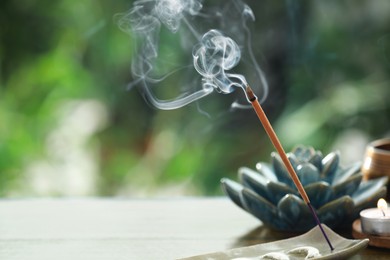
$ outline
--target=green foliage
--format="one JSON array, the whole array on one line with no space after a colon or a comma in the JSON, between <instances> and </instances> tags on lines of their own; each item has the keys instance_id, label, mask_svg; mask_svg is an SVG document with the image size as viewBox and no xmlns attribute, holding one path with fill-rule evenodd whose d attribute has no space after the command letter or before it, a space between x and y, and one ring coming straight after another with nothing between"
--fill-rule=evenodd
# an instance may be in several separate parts
<instances>
[{"instance_id":1,"label":"green foliage","mask_svg":"<svg viewBox=\"0 0 390 260\"><path fill-rule=\"evenodd\" d=\"M252 110L227 111L227 107L236 96L212 95L199 102L175 111L158 111L149 106L135 88L126 92L126 86L132 81L130 67L136 41L134 36L120 31L113 16L130 8L133 1L88 0L84 1L16 1L4 0L0 5L0 196L67 195L149 195L168 194L171 186L181 187L178 194L220 194L219 179L225 176L235 176L239 166L252 166L258 161L268 161L272 147ZM361 0L355 3L347 1L300 1L249 1L257 19L252 29L255 55L265 72L270 84L270 94L264 106L287 151L300 142L320 150L343 149L347 143L344 137L354 133L357 141L366 142L389 134L390 123L389 82L390 69L389 2ZM160 42L160 60L158 74L162 75L186 61L190 53L181 52L180 35L163 32ZM186 72L162 82L156 93L161 99L175 97L182 84L186 83ZM356 149L355 159L363 156L362 150ZM202 111L206 111L211 117L205 116Z\"/></svg>"}]
</instances>

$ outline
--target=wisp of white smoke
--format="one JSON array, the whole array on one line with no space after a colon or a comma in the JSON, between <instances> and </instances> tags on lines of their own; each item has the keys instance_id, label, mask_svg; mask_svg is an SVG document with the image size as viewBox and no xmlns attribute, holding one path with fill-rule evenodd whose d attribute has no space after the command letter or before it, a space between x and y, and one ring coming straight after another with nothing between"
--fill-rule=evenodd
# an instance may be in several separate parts
<instances>
[{"instance_id":1,"label":"wisp of white smoke","mask_svg":"<svg viewBox=\"0 0 390 260\"><path fill-rule=\"evenodd\" d=\"M250 30L247 25L248 20L253 22L255 18L253 13L249 6L245 4L240 0L232 0L222 1L223 5L208 9L204 8L201 0L139 0L134 2L132 10L119 16L118 23L120 28L138 39L138 44L135 56L133 57L131 69L134 80L129 87L138 86L148 102L157 108L167 110L179 108L209 95L214 92L228 94L239 88L244 89L247 84L245 77L241 74L231 72L242 63L247 65L252 76L256 80L256 84L251 84L255 91L259 93L263 102L268 92L268 85L262 71L257 63L252 50ZM159 48L160 36L162 29L186 39L186 44L192 46L192 64L185 64L163 75L158 75L156 65L160 57ZM192 78L188 78L185 90L176 97L168 100L157 98L153 90L160 83L174 74L181 74L183 68L190 68L197 73L192 73ZM195 43L188 41L188 35L183 32L190 32ZM201 32L205 24L211 26ZM244 107L236 102L235 107ZM192 87L195 81L197 86ZM179 91L183 89L178 86Z\"/></svg>"}]
</instances>

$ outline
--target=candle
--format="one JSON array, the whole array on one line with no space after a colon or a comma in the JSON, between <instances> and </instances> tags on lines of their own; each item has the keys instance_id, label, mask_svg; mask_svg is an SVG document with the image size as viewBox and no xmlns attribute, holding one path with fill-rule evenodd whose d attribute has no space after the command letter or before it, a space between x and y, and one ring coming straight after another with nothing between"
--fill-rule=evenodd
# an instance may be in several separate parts
<instances>
[{"instance_id":1,"label":"candle","mask_svg":"<svg viewBox=\"0 0 390 260\"><path fill-rule=\"evenodd\" d=\"M377 208L372 208L364 210L360 212L362 229L364 233L372 235L385 236L390 236L390 210L387 206L387 202L383 199L380 199L377 204Z\"/></svg>"}]
</instances>

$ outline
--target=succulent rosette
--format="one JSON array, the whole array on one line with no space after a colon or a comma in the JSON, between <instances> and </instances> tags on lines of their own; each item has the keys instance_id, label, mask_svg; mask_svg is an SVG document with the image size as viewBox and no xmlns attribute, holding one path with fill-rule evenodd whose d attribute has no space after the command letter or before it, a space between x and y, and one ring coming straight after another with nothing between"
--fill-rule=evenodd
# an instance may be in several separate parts
<instances>
[{"instance_id":1,"label":"succulent rosette","mask_svg":"<svg viewBox=\"0 0 390 260\"><path fill-rule=\"evenodd\" d=\"M340 166L340 152L332 152L324 157L321 152L311 147L298 146L287 155L301 182L321 222L332 228L344 227L346 223L350 223L358 217L361 210L370 207L375 207L378 199L386 195L386 189L387 177L380 178L362 182L363 176L360 170L361 163L355 163L347 167ZM225 178L221 180L223 190L234 203L263 222L267 226L274 229L284 231L302 232L312 229L316 224L309 208L300 196L298 191L278 154L271 153L271 164L262 162L258 163L255 170L243 166L238 170L239 182Z\"/></svg>"}]
</instances>

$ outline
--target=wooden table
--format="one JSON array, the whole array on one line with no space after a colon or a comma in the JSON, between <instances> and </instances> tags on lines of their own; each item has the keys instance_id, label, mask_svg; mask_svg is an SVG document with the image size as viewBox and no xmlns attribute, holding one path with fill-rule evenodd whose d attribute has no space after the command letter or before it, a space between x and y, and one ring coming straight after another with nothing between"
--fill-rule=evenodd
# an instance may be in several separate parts
<instances>
[{"instance_id":1,"label":"wooden table","mask_svg":"<svg viewBox=\"0 0 390 260\"><path fill-rule=\"evenodd\" d=\"M230 248L277 240L292 236L287 234L272 231L262 226L260 221L239 209L226 198L193 198L144 200L126 199L42 199L0 200L0 259L14 260L39 259L108 259L112 260L123 259L151 260L156 259L173 259L223 250ZM390 251L369 247L351 259L389 259Z\"/></svg>"}]
</instances>

